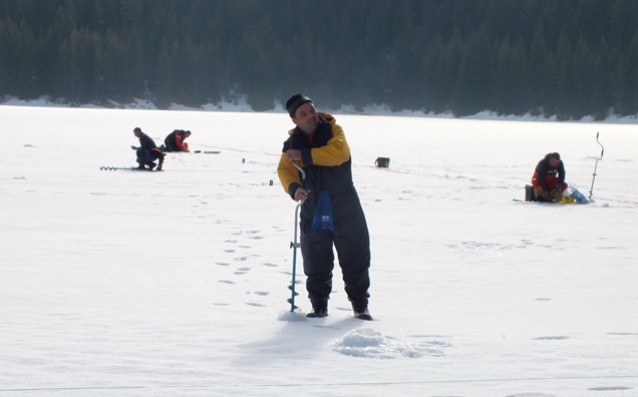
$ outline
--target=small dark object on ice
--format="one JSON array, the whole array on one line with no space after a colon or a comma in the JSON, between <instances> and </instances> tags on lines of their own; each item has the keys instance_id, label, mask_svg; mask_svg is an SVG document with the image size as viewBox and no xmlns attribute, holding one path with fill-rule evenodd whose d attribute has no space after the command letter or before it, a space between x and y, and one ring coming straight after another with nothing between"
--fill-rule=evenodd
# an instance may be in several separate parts
<instances>
[{"instance_id":1,"label":"small dark object on ice","mask_svg":"<svg viewBox=\"0 0 638 397\"><path fill-rule=\"evenodd\" d=\"M198 154L202 153L205 154L219 154L222 152L218 150L194 150L193 153Z\"/></svg>"},{"instance_id":2,"label":"small dark object on ice","mask_svg":"<svg viewBox=\"0 0 638 397\"><path fill-rule=\"evenodd\" d=\"M375 167L380 168L389 168L390 158L386 157L378 157L375 162Z\"/></svg>"}]
</instances>

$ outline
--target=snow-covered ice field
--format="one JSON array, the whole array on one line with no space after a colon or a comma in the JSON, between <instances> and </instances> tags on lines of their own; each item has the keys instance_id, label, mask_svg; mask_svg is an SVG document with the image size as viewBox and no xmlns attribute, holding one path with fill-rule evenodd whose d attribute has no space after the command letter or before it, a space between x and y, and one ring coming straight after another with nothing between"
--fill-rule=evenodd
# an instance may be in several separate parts
<instances>
[{"instance_id":1,"label":"snow-covered ice field","mask_svg":"<svg viewBox=\"0 0 638 397\"><path fill-rule=\"evenodd\" d=\"M0 216L0 396L480 396L515 397L586 396L638 396L638 134L634 125L493 121L336 115L352 149L354 179L368 220L372 242L371 323L353 319L337 270L328 318L311 320L287 315L295 203L283 192L275 173L280 151L291 122L285 114L1 107ZM594 187L594 203L587 205L545 205L520 202L535 165L549 151L559 151L566 164L567 179L588 196L596 157L601 153L595 139L597 131L606 149ZM100 166L134 166L134 126L139 126L159 143L174 128L191 129L190 149L222 153L167 154L164 172L100 171ZM298 278L300 313L309 311L302 278ZM391 157L390 169L374 168L377 156Z\"/></svg>"}]
</instances>

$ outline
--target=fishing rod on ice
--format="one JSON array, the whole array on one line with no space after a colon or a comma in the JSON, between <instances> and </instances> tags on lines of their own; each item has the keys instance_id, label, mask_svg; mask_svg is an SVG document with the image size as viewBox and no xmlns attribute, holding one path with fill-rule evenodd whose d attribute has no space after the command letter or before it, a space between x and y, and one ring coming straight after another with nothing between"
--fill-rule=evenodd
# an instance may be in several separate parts
<instances>
[{"instance_id":1,"label":"fishing rod on ice","mask_svg":"<svg viewBox=\"0 0 638 397\"><path fill-rule=\"evenodd\" d=\"M300 248L302 246L298 240L299 212L301 207L304 201L300 200L295 209L294 234L293 240L290 244L290 246L293 250L292 269L292 276L291 283L289 287L291 291L291 296L288 300L291 306L290 308L290 312L294 312L298 308L295 304L295 296L300 295L295 291L296 281L296 270L297 248ZM305 180L306 176L305 172L302 167L295 163L291 161L291 164L300 172L302 180L302 185Z\"/></svg>"},{"instance_id":2,"label":"fishing rod on ice","mask_svg":"<svg viewBox=\"0 0 638 397\"><path fill-rule=\"evenodd\" d=\"M597 175L597 166L599 161L602 160L604 153L604 147L600 141L599 138L599 132L597 132L596 139L596 141L601 148L601 152L600 157L596 159L593 175L591 187L589 193L589 200L591 200L593 193L593 191L595 179Z\"/></svg>"}]
</instances>

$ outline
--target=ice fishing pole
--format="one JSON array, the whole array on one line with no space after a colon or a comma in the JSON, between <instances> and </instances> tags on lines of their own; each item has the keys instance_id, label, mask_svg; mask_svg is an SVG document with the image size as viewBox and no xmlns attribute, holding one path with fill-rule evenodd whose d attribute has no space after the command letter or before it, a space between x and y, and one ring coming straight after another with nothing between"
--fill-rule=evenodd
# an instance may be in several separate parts
<instances>
[{"instance_id":1,"label":"ice fishing pole","mask_svg":"<svg viewBox=\"0 0 638 397\"><path fill-rule=\"evenodd\" d=\"M600 141L599 138L599 132L597 132L596 139L596 140L598 144L601 148L601 152L600 157L596 159L593 175L591 187L589 193L589 200L591 200L593 192L594 182L597 175L597 166L599 161L602 160L604 153L604 147Z\"/></svg>"},{"instance_id":2,"label":"ice fishing pole","mask_svg":"<svg viewBox=\"0 0 638 397\"><path fill-rule=\"evenodd\" d=\"M298 235L299 219L299 212L301 207L303 203L303 200L300 200L295 209L294 234L293 240L290 244L290 246L293 250L292 271L292 279L289 288L291 291L291 298L287 300L291 304L290 312L295 312L293 311L298 308L295 304L295 297L299 294L295 291L296 279L296 270L297 248L301 248L301 244L297 241ZM302 185L305 178L305 172L300 166L293 162L290 163L300 172L302 179Z\"/></svg>"}]
</instances>

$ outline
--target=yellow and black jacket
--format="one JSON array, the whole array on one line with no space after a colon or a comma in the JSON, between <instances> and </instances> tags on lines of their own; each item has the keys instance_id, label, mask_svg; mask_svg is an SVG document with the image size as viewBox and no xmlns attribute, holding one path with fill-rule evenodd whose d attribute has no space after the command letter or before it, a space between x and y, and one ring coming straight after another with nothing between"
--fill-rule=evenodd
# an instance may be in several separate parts
<instances>
[{"instance_id":1,"label":"yellow and black jacket","mask_svg":"<svg viewBox=\"0 0 638 397\"><path fill-rule=\"evenodd\" d=\"M328 191L332 197L336 197L345 192L349 191L353 186L351 170L351 162L350 149L348 145L342 128L336 122L335 118L329 114L319 113L320 119L318 127L311 139L297 127L289 132L289 137L284 144L278 168L278 175L284 189L293 199L296 189L302 186L311 190L312 196L317 195L324 190ZM297 163L303 168L306 174L306 180L302 181L300 172L286 159L286 151L290 149L296 149L301 151L303 160Z\"/></svg>"}]
</instances>

